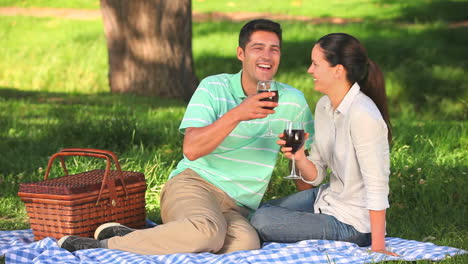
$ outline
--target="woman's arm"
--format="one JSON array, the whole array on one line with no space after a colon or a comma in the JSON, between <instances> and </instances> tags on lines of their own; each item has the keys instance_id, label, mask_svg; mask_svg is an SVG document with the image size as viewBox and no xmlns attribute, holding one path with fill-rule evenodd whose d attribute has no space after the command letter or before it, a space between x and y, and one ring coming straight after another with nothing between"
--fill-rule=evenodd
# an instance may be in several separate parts
<instances>
[{"instance_id":1,"label":"woman's arm","mask_svg":"<svg viewBox=\"0 0 468 264\"><path fill-rule=\"evenodd\" d=\"M369 210L370 215L371 231L371 237L372 241L371 248L372 251L394 256L399 256L395 253L386 250L385 243L385 234L386 226L385 228L386 216L386 210L375 211L373 210Z\"/></svg>"},{"instance_id":2,"label":"woman's arm","mask_svg":"<svg viewBox=\"0 0 468 264\"><path fill-rule=\"evenodd\" d=\"M389 145L387 139L387 128L382 118L370 111L361 111L358 108L351 117L351 132L353 144L361 172L366 192L366 205L369 212L372 242L371 247L371 251L392 255L397 255L386 250L385 246L386 224L386 210L389 206L388 198L389 190L390 159L389 152Z\"/></svg>"}]
</instances>

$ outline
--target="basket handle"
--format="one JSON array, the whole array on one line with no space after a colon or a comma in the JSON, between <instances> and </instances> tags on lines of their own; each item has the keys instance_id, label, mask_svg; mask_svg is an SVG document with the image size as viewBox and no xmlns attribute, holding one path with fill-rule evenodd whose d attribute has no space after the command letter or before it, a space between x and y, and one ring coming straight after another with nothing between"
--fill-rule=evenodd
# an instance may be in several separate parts
<instances>
[{"instance_id":1,"label":"basket handle","mask_svg":"<svg viewBox=\"0 0 468 264\"><path fill-rule=\"evenodd\" d=\"M97 206L99 202L103 191L105 186L107 185L109 189L109 193L111 197L111 204L115 207L117 198L114 181L110 181L109 177L111 165L111 157L117 169L117 172L122 184L124 190L127 198L128 197L128 193L123 176L120 165L118 161L117 157L113 152L104 150L84 148L66 148L55 154L50 157L47 168L45 173L44 180L47 180L51 167L55 158L59 157L62 166L66 175L69 175L63 158L65 156L80 156L102 158L106 160L106 167L104 175L103 180L96 203Z\"/></svg>"},{"instance_id":2,"label":"basket handle","mask_svg":"<svg viewBox=\"0 0 468 264\"><path fill-rule=\"evenodd\" d=\"M111 157L112 157L115 166L117 170L118 176L119 177L126 196L128 199L128 193L125 182L122 172L121 167L116 154L115 153L111 151L98 149L88 148L65 148L60 151L61 152L79 152L94 153L107 155ZM63 162L61 157L62 166L65 168L65 163ZM111 184L114 185L114 181L110 181ZM103 189L103 187L100 188Z\"/></svg>"}]
</instances>

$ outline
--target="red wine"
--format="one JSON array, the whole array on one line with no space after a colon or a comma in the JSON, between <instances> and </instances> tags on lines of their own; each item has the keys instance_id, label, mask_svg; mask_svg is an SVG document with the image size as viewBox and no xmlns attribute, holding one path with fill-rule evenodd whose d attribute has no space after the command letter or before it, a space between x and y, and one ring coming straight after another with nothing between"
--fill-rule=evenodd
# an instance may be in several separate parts
<instances>
[{"instance_id":1,"label":"red wine","mask_svg":"<svg viewBox=\"0 0 468 264\"><path fill-rule=\"evenodd\" d=\"M299 150L302 146L304 143L304 130L300 129L293 129L291 130L284 130L284 135L282 139L286 141L285 147L292 147L292 151L291 151L293 154Z\"/></svg>"},{"instance_id":2,"label":"red wine","mask_svg":"<svg viewBox=\"0 0 468 264\"><path fill-rule=\"evenodd\" d=\"M259 100L261 101L265 101L278 102L279 96L277 91L265 90L258 90L257 93L268 92L272 92L276 94L272 97L269 97L261 99ZM268 109L273 110L273 107L263 107L264 109Z\"/></svg>"}]
</instances>

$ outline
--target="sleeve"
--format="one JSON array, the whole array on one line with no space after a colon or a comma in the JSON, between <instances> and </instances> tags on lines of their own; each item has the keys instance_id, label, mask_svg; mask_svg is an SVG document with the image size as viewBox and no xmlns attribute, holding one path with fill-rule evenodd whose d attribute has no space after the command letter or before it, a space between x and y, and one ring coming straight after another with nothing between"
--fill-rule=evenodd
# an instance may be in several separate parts
<instances>
[{"instance_id":1,"label":"sleeve","mask_svg":"<svg viewBox=\"0 0 468 264\"><path fill-rule=\"evenodd\" d=\"M305 111L303 111L303 117L302 115L303 124L305 132L307 132L309 133L309 137L304 144L305 144L305 149L310 149L312 142L313 144L314 132L315 134L314 125L314 120L308 104L306 102L305 107Z\"/></svg>"},{"instance_id":2,"label":"sleeve","mask_svg":"<svg viewBox=\"0 0 468 264\"><path fill-rule=\"evenodd\" d=\"M202 80L192 96L191 100L187 106L184 116L179 127L179 132L184 133L186 128L191 127L203 127L212 124L217 118L217 114L214 99L216 97L206 84L207 84L207 79Z\"/></svg>"},{"instance_id":3,"label":"sleeve","mask_svg":"<svg viewBox=\"0 0 468 264\"><path fill-rule=\"evenodd\" d=\"M305 182L314 186L317 186L321 184L325 178L327 174L327 170L328 166L325 160L322 158L324 154L320 152L320 150L316 141L315 134L315 129L313 135L311 134L310 138L311 140L310 154L306 158L314 164L317 170L317 176L315 180L313 181L308 181L302 180ZM318 112L323 103L323 99L322 98L317 102L315 112L315 118L317 118L318 114L321 114ZM312 122L312 126L314 126L316 122ZM312 115L310 112L309 110L310 115Z\"/></svg>"},{"instance_id":4,"label":"sleeve","mask_svg":"<svg viewBox=\"0 0 468 264\"><path fill-rule=\"evenodd\" d=\"M367 209L372 210L383 210L389 207L388 197L389 191L389 182L390 166L389 147L387 139L387 128L385 123L381 117L365 110L357 110L352 116L350 122L351 137L365 186L367 195Z\"/></svg>"},{"instance_id":5,"label":"sleeve","mask_svg":"<svg viewBox=\"0 0 468 264\"><path fill-rule=\"evenodd\" d=\"M317 170L317 176L315 180L314 181L310 181L302 180L305 182L314 186L317 186L321 184L325 178L326 174L327 166L326 162L321 158L321 155L315 140L313 140L310 150L310 154L307 157L308 160L312 162L315 166Z\"/></svg>"}]
</instances>

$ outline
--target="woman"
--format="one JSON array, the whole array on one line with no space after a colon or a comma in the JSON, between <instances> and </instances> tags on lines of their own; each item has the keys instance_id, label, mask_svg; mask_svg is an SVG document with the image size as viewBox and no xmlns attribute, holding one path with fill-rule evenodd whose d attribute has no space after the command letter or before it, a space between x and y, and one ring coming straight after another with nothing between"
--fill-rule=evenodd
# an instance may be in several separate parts
<instances>
[{"instance_id":1,"label":"woman","mask_svg":"<svg viewBox=\"0 0 468 264\"><path fill-rule=\"evenodd\" d=\"M315 112L315 136L309 157L304 152L304 147L295 153L296 166L302 176L303 181L314 186L318 186L329 172L329 183L266 203L252 215L251 222L264 241L281 242L289 243L310 239L323 239L353 242L361 246L371 246L372 251L395 255L385 249L385 211L389 206L388 200L389 154L389 143L391 139L390 123L383 75L378 66L368 58L366 50L356 38L344 33L333 33L320 38L313 48L311 56L312 63L308 70L314 81L316 90L324 95L317 104ZM281 146L281 150L287 158L292 159L291 148L284 146L285 141L281 139L276 142Z\"/></svg>"}]
</instances>

